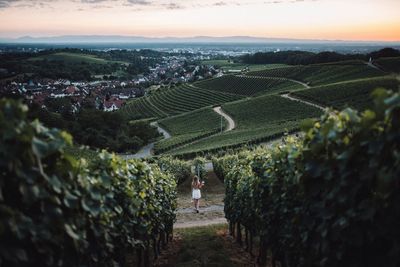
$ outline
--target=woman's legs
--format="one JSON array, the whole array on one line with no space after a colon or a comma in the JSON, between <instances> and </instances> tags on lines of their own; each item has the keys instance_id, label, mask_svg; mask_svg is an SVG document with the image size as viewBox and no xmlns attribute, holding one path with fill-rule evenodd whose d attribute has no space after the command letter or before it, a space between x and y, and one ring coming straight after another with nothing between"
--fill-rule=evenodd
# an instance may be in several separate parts
<instances>
[{"instance_id":1,"label":"woman's legs","mask_svg":"<svg viewBox=\"0 0 400 267\"><path fill-rule=\"evenodd\" d=\"M199 199L194 199L194 203L195 209L198 213L199 211Z\"/></svg>"},{"instance_id":2,"label":"woman's legs","mask_svg":"<svg viewBox=\"0 0 400 267\"><path fill-rule=\"evenodd\" d=\"M196 202L196 209L199 210L199 207L200 199L197 199Z\"/></svg>"}]
</instances>

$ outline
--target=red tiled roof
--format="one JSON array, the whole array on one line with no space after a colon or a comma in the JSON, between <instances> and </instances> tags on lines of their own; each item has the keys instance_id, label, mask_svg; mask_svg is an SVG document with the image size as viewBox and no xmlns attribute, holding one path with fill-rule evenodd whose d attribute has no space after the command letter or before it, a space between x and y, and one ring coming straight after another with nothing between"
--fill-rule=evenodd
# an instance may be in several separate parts
<instances>
[{"instance_id":1,"label":"red tiled roof","mask_svg":"<svg viewBox=\"0 0 400 267\"><path fill-rule=\"evenodd\" d=\"M125 101L117 99L118 98L112 98L108 101L104 101L104 106L107 108L111 108L111 107L114 103L115 105L118 109L122 107L125 102Z\"/></svg>"}]
</instances>

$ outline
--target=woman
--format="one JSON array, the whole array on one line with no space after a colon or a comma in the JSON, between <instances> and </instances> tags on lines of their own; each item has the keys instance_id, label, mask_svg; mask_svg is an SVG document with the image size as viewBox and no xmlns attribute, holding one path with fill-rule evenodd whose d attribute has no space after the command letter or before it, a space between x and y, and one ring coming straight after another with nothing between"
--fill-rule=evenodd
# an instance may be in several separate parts
<instances>
[{"instance_id":1,"label":"woman","mask_svg":"<svg viewBox=\"0 0 400 267\"><path fill-rule=\"evenodd\" d=\"M199 178L196 176L194 176L192 182L192 197L194 201L194 204L196 212L199 213L199 201L201 197L201 193L200 190L204 185L204 181L200 183Z\"/></svg>"}]
</instances>

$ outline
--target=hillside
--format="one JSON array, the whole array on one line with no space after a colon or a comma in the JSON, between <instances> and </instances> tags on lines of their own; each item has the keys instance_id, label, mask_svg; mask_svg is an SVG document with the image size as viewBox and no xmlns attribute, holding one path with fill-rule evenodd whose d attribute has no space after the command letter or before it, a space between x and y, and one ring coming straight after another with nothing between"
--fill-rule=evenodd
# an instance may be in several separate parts
<instances>
[{"instance_id":1,"label":"hillside","mask_svg":"<svg viewBox=\"0 0 400 267\"><path fill-rule=\"evenodd\" d=\"M344 62L339 62L328 64L319 64L303 66L298 66L287 68L283 68L252 72L248 73L249 76L266 77L281 77L293 79L307 83L311 86L315 86L333 83L342 81L381 76L386 75L383 71L367 66L366 64L360 61L346 61Z\"/></svg>"},{"instance_id":2,"label":"hillside","mask_svg":"<svg viewBox=\"0 0 400 267\"><path fill-rule=\"evenodd\" d=\"M294 90L302 87L302 85L292 81L283 78L269 77L251 77L241 76L227 75L222 77L208 80L201 82L196 83L195 86L201 88L218 92L223 92L245 96L252 96L264 94L269 94L278 93L283 91Z\"/></svg>"},{"instance_id":3,"label":"hillside","mask_svg":"<svg viewBox=\"0 0 400 267\"><path fill-rule=\"evenodd\" d=\"M359 110L363 110L372 106L373 102L371 95L373 90L379 87L394 90L399 89L399 82L397 79L390 77L377 77L379 78L374 78L343 82L336 83L327 85L314 87L310 89L302 90L291 93L295 96L305 100L320 104L321 105L338 109L342 109L346 107L351 107Z\"/></svg>"},{"instance_id":4,"label":"hillside","mask_svg":"<svg viewBox=\"0 0 400 267\"><path fill-rule=\"evenodd\" d=\"M86 54L67 52L58 52L56 53L32 57L27 60L32 61L37 61L41 60L54 61L62 61L68 63L80 63L84 62L90 64L99 64L116 63L121 64L125 62L113 61L104 59L90 54Z\"/></svg>"},{"instance_id":5,"label":"hillside","mask_svg":"<svg viewBox=\"0 0 400 267\"><path fill-rule=\"evenodd\" d=\"M236 129L230 132L222 133L194 143L189 146L179 148L170 152L173 154L183 154L211 150L217 150L224 147L233 147L250 142L255 143L268 140L286 131L292 131L298 128L300 122L304 119L316 117L320 116L322 112L318 109L299 102L289 100L279 96L269 96L267 95L248 100L244 100L226 104L222 106L223 110L227 112L235 121L237 125Z\"/></svg>"},{"instance_id":6,"label":"hillside","mask_svg":"<svg viewBox=\"0 0 400 267\"><path fill-rule=\"evenodd\" d=\"M400 73L400 57L390 57L386 58L381 58L375 61L374 60L374 64L382 69L387 72L394 73Z\"/></svg>"},{"instance_id":7,"label":"hillside","mask_svg":"<svg viewBox=\"0 0 400 267\"><path fill-rule=\"evenodd\" d=\"M171 138L157 142L154 149L156 154L165 152L184 144L190 143L194 141L214 134L220 131L226 127L226 121L210 108L203 108L198 110L180 115L166 118L159 121L159 125L168 131L172 136Z\"/></svg>"},{"instance_id":8,"label":"hillside","mask_svg":"<svg viewBox=\"0 0 400 267\"><path fill-rule=\"evenodd\" d=\"M129 102L121 111L130 119L150 118L159 122L160 126L171 132L172 138L155 143L154 152L158 154L167 154L193 156L197 153L217 151L222 148L230 148L267 141L281 136L286 132L296 131L303 119L318 117L321 113L320 107L333 107L339 109L349 106L361 110L372 106L371 93L376 87L382 87L394 90L398 89L398 80L378 68L361 61L354 60L348 61L300 66L283 66L248 72L244 75L226 75L219 77L184 85ZM224 111L233 119L237 126L233 131L220 133L220 117L212 111L210 106L220 105ZM380 62L387 62L387 66L396 66L396 59L386 58ZM289 98L281 97L282 93L289 94ZM225 64L221 60L212 63ZM224 126L227 121L223 120Z\"/></svg>"},{"instance_id":9,"label":"hillside","mask_svg":"<svg viewBox=\"0 0 400 267\"><path fill-rule=\"evenodd\" d=\"M231 94L220 92L215 92L210 90L206 90L187 84L185 84L177 88L167 89L161 93L157 93L148 97L134 100L128 103L121 111L122 112L131 119L154 118L162 118L176 115L191 111L208 106L234 101L244 97L239 95Z\"/></svg>"}]
</instances>

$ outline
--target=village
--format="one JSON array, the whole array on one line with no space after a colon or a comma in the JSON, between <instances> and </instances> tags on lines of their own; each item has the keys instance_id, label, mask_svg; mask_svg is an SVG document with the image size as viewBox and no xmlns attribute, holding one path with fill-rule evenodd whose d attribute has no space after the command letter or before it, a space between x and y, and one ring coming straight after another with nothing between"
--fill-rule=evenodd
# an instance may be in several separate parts
<instances>
[{"instance_id":1,"label":"village","mask_svg":"<svg viewBox=\"0 0 400 267\"><path fill-rule=\"evenodd\" d=\"M191 82L215 77L219 77L223 75L222 70L217 69L213 66L201 65L198 56L194 57L184 55L180 56L169 56L163 57L162 61L150 67L148 73L136 75L131 79L109 75L94 75L92 81L74 81L66 79L32 78L17 79L13 80L7 79L0 81L0 95L23 97L28 104L35 104L46 110L46 105L49 100L64 98L68 98L72 104L72 112L74 113L80 110L83 102L88 103L97 109L109 112L117 110L124 106L127 101L152 94L178 86L183 83ZM208 58L202 56L200 59Z\"/></svg>"}]
</instances>

